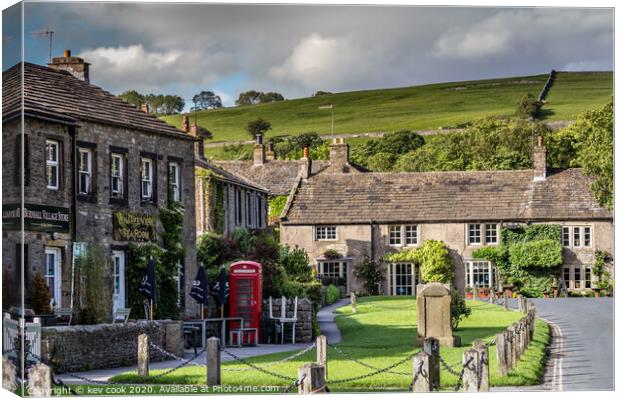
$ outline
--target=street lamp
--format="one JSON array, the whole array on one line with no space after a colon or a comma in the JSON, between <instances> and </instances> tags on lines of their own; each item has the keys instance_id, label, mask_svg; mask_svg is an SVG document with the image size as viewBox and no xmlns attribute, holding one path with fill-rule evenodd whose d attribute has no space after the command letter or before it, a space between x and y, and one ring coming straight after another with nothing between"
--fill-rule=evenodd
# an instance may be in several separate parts
<instances>
[{"instance_id":1,"label":"street lamp","mask_svg":"<svg viewBox=\"0 0 620 398\"><path fill-rule=\"evenodd\" d=\"M330 109L332 110L331 117L331 134L333 139L334 137L334 105L332 104L328 105L320 106L317 108L321 110L324 109Z\"/></svg>"}]
</instances>

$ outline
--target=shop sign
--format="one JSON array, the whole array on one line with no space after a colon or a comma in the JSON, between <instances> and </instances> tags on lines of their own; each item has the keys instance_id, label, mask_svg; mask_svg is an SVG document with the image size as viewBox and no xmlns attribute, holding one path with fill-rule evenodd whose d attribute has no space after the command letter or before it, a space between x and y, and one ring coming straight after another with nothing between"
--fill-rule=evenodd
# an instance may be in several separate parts
<instances>
[{"instance_id":1,"label":"shop sign","mask_svg":"<svg viewBox=\"0 0 620 398\"><path fill-rule=\"evenodd\" d=\"M119 211L113 213L114 225L114 239L118 241L135 241L139 242L152 241L156 240L156 217L148 214Z\"/></svg>"},{"instance_id":2,"label":"shop sign","mask_svg":"<svg viewBox=\"0 0 620 398\"><path fill-rule=\"evenodd\" d=\"M9 230L20 230L22 216L24 220L24 229L31 231L57 232L66 233L70 232L70 223L71 221L69 208L35 204L25 203L23 207L18 204L6 204L2 206L2 224L4 229Z\"/></svg>"}]
</instances>

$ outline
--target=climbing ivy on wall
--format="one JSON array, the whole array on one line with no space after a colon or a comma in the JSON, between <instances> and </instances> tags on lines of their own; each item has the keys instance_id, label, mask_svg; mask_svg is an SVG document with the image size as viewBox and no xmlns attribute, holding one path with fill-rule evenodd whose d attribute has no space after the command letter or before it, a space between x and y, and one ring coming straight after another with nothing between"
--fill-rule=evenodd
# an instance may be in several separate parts
<instances>
[{"instance_id":1,"label":"climbing ivy on wall","mask_svg":"<svg viewBox=\"0 0 620 398\"><path fill-rule=\"evenodd\" d=\"M553 224L540 224L538 225L522 226L514 228L504 228L501 232L501 241L498 246L481 248L473 252L474 258L493 261L503 283L516 285L522 294L529 297L542 297L544 293L550 293L555 280L558 276L563 262L561 239L562 239L562 226Z\"/></svg>"},{"instance_id":2,"label":"climbing ivy on wall","mask_svg":"<svg viewBox=\"0 0 620 398\"><path fill-rule=\"evenodd\" d=\"M269 199L269 224L275 224L279 222L279 218L285 207L287 202L287 195L281 195L279 196L274 196Z\"/></svg>"}]
</instances>

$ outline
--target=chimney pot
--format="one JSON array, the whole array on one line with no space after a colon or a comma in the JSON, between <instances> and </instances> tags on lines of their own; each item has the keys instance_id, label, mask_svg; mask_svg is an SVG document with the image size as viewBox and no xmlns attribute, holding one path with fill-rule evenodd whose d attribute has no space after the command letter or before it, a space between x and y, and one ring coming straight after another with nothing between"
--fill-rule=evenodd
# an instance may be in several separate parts
<instances>
[{"instance_id":1,"label":"chimney pot","mask_svg":"<svg viewBox=\"0 0 620 398\"><path fill-rule=\"evenodd\" d=\"M69 49L65 49L64 52L64 57L67 58L71 57L71 50Z\"/></svg>"},{"instance_id":2,"label":"chimney pot","mask_svg":"<svg viewBox=\"0 0 620 398\"><path fill-rule=\"evenodd\" d=\"M62 57L57 57L53 58L51 63L48 64L48 67L52 69L59 70L67 71L75 77L88 83L89 83L89 63L85 62L83 58L71 56L71 52L69 49L65 49Z\"/></svg>"},{"instance_id":3,"label":"chimney pot","mask_svg":"<svg viewBox=\"0 0 620 398\"><path fill-rule=\"evenodd\" d=\"M309 149L307 146L303 148L303 156L304 158L308 158L310 157L309 153Z\"/></svg>"},{"instance_id":4,"label":"chimney pot","mask_svg":"<svg viewBox=\"0 0 620 398\"><path fill-rule=\"evenodd\" d=\"M183 131L188 132L190 131L190 127L188 118L187 114L183 114L182 117L182 125L181 127Z\"/></svg>"},{"instance_id":5,"label":"chimney pot","mask_svg":"<svg viewBox=\"0 0 620 398\"><path fill-rule=\"evenodd\" d=\"M263 143L263 139L262 134L257 134L256 137L256 144L258 145L262 145Z\"/></svg>"},{"instance_id":6,"label":"chimney pot","mask_svg":"<svg viewBox=\"0 0 620 398\"><path fill-rule=\"evenodd\" d=\"M257 133L254 148L254 165L263 165L265 161L265 148L263 144L262 135Z\"/></svg>"},{"instance_id":7,"label":"chimney pot","mask_svg":"<svg viewBox=\"0 0 620 398\"><path fill-rule=\"evenodd\" d=\"M532 155L532 161L534 172L534 181L544 181L546 178L547 165L546 164L546 148L545 148L542 136L538 135L537 138L537 145L533 148Z\"/></svg>"},{"instance_id":8,"label":"chimney pot","mask_svg":"<svg viewBox=\"0 0 620 398\"><path fill-rule=\"evenodd\" d=\"M340 173L345 173L350 170L349 159L349 147L342 138L334 138L333 142L330 146L329 150L330 170L331 172Z\"/></svg>"}]
</instances>

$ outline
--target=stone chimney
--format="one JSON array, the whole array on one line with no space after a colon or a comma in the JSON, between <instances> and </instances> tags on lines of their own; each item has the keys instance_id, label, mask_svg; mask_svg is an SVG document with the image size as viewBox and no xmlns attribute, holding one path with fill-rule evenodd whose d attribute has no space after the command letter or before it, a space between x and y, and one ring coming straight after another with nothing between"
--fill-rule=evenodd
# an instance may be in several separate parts
<instances>
[{"instance_id":1,"label":"stone chimney","mask_svg":"<svg viewBox=\"0 0 620 398\"><path fill-rule=\"evenodd\" d=\"M181 129L184 131L189 133L190 131L190 126L187 114L183 114L182 116L182 120Z\"/></svg>"},{"instance_id":2,"label":"stone chimney","mask_svg":"<svg viewBox=\"0 0 620 398\"><path fill-rule=\"evenodd\" d=\"M329 150L329 158L331 166L330 169L331 172L345 173L349 172L351 167L349 163L349 146L345 143L343 138L334 138Z\"/></svg>"},{"instance_id":3,"label":"stone chimney","mask_svg":"<svg viewBox=\"0 0 620 398\"><path fill-rule=\"evenodd\" d=\"M148 104L144 103L142 105L141 103L140 109L145 113L149 113L149 108Z\"/></svg>"},{"instance_id":4,"label":"stone chimney","mask_svg":"<svg viewBox=\"0 0 620 398\"><path fill-rule=\"evenodd\" d=\"M532 160L534 172L534 181L544 181L546 178L547 167L546 162L546 149L544 145L543 137L539 135L537 137L537 142L533 150L532 156Z\"/></svg>"},{"instance_id":5,"label":"stone chimney","mask_svg":"<svg viewBox=\"0 0 620 398\"><path fill-rule=\"evenodd\" d=\"M265 161L265 150L263 142L263 138L261 134L257 134L256 137L256 141L254 147L254 165L263 165Z\"/></svg>"},{"instance_id":6,"label":"stone chimney","mask_svg":"<svg viewBox=\"0 0 620 398\"><path fill-rule=\"evenodd\" d=\"M75 77L88 83L89 83L89 63L85 62L84 59L77 57L71 57L71 50L67 49L64 53L62 57L56 57L52 59L52 63L49 63L47 66L53 69L67 71Z\"/></svg>"},{"instance_id":7,"label":"stone chimney","mask_svg":"<svg viewBox=\"0 0 620 398\"><path fill-rule=\"evenodd\" d=\"M266 160L274 160L276 159L276 155L274 147L274 143L272 139L271 138L268 142L268 149L266 152Z\"/></svg>"},{"instance_id":8,"label":"stone chimney","mask_svg":"<svg viewBox=\"0 0 620 398\"><path fill-rule=\"evenodd\" d=\"M303 157L300 161L301 165L300 172L301 178L306 179L310 177L312 170L312 161L309 154L309 149L308 147L304 147L303 152Z\"/></svg>"}]
</instances>

